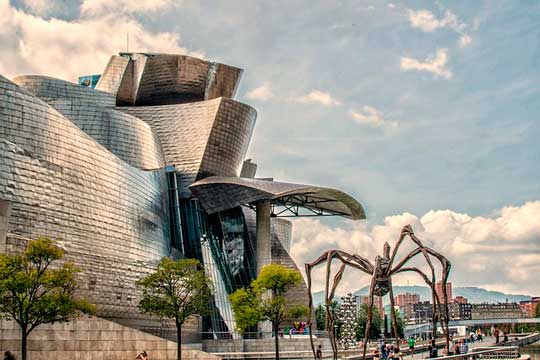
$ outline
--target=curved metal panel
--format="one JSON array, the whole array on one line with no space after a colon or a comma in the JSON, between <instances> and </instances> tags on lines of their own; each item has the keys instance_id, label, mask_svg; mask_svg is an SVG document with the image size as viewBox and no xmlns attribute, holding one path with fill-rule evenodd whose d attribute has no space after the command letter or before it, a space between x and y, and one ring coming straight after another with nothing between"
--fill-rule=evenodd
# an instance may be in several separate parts
<instances>
[{"instance_id":1,"label":"curved metal panel","mask_svg":"<svg viewBox=\"0 0 540 360\"><path fill-rule=\"evenodd\" d=\"M208 61L184 55L170 54L121 53L121 56L112 56L96 88L113 93L117 98L117 105L156 105L177 104L215 99L220 97L233 98L242 74L241 69L223 64Z\"/></svg>"},{"instance_id":2,"label":"curved metal panel","mask_svg":"<svg viewBox=\"0 0 540 360\"><path fill-rule=\"evenodd\" d=\"M225 98L221 98L219 109L210 134L197 176L198 179L216 175L223 176L239 176L248 148L251 138L257 115L255 109L245 104Z\"/></svg>"},{"instance_id":3,"label":"curved metal panel","mask_svg":"<svg viewBox=\"0 0 540 360\"><path fill-rule=\"evenodd\" d=\"M310 185L296 184L245 178L212 176L198 181L190 186L193 193L197 196L208 213L212 213L263 200L270 200L278 203L282 201L288 204L301 206L313 209L319 209L356 220L365 218L365 213L360 203L350 196L338 190ZM308 202L303 202L294 197L298 195L304 195L309 196L313 199Z\"/></svg>"},{"instance_id":4,"label":"curved metal panel","mask_svg":"<svg viewBox=\"0 0 540 360\"><path fill-rule=\"evenodd\" d=\"M107 65L96 86L96 89L110 93L116 95L119 91L121 87L122 81L126 75L126 71L130 62L128 58L116 55L112 55Z\"/></svg>"},{"instance_id":5,"label":"curved metal panel","mask_svg":"<svg viewBox=\"0 0 540 360\"><path fill-rule=\"evenodd\" d=\"M164 256L169 254L166 185L164 172L144 172L129 165L112 154L53 108L6 79L0 76L0 198L11 203L7 240L7 251L16 251L25 245L28 239L44 236L60 239L60 244L66 251L66 260L73 261L81 268L81 294L97 304L98 315L121 321L145 322L149 318L141 315L137 309L138 297L135 281L149 271Z\"/></svg>"},{"instance_id":6,"label":"curved metal panel","mask_svg":"<svg viewBox=\"0 0 540 360\"><path fill-rule=\"evenodd\" d=\"M150 125L158 135L163 147L167 165L174 165L178 174L178 181L182 196L189 197L192 193L186 188L198 178L214 175L231 176L238 176L249 144L256 117L256 111L247 105L228 99L221 98L207 101L184 104L141 107L118 107L117 109L141 119Z\"/></svg>"},{"instance_id":7,"label":"curved metal panel","mask_svg":"<svg viewBox=\"0 0 540 360\"><path fill-rule=\"evenodd\" d=\"M90 106L115 107L115 98L112 94L87 87L78 84L63 80L46 76L36 75L22 75L14 78L13 82L25 89L37 97L46 102L53 100L62 99L77 100L86 105Z\"/></svg>"},{"instance_id":8,"label":"curved metal panel","mask_svg":"<svg viewBox=\"0 0 540 360\"><path fill-rule=\"evenodd\" d=\"M128 114L113 109L97 107L90 107L82 105L79 101L63 100L56 100L48 103L74 123L87 134L114 154L131 165L140 169L147 170L157 169L165 167L165 161L159 140L149 125L143 121Z\"/></svg>"}]
</instances>

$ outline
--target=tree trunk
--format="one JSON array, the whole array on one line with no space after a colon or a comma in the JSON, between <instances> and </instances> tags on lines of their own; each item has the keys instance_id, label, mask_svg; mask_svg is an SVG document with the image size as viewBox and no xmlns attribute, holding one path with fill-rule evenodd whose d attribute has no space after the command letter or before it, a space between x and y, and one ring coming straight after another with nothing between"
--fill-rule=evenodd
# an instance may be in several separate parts
<instances>
[{"instance_id":1,"label":"tree trunk","mask_svg":"<svg viewBox=\"0 0 540 360\"><path fill-rule=\"evenodd\" d=\"M26 360L27 356L27 338L28 334L27 333L26 328L21 328L21 358L22 360Z\"/></svg>"},{"instance_id":2,"label":"tree trunk","mask_svg":"<svg viewBox=\"0 0 540 360\"><path fill-rule=\"evenodd\" d=\"M181 326L182 324L176 319L177 337L177 360L181 360L181 339L182 338L181 331Z\"/></svg>"},{"instance_id":3,"label":"tree trunk","mask_svg":"<svg viewBox=\"0 0 540 360\"><path fill-rule=\"evenodd\" d=\"M279 350L279 337L278 330L279 324L273 323L273 327L275 338L275 359L278 360L280 359Z\"/></svg>"}]
</instances>

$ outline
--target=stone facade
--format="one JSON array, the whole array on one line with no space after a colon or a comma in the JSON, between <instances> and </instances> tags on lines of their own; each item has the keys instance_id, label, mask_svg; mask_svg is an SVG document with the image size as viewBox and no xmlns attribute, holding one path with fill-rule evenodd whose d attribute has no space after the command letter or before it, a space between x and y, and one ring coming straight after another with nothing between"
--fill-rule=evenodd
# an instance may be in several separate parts
<instances>
[{"instance_id":1,"label":"stone facade","mask_svg":"<svg viewBox=\"0 0 540 360\"><path fill-rule=\"evenodd\" d=\"M275 351L274 339L241 339L237 340L203 340L203 345L202 349L207 352L212 353L241 352L271 352ZM289 338L286 336L280 340L280 352L305 351L311 351L310 339L306 337L298 338ZM325 351L331 349L329 338L314 338L315 348L320 344Z\"/></svg>"},{"instance_id":2,"label":"stone facade","mask_svg":"<svg viewBox=\"0 0 540 360\"><path fill-rule=\"evenodd\" d=\"M64 360L78 359L83 360L101 359L114 360L121 360L134 359L141 351L146 351L152 360L176 360L177 343L109 321L95 317L89 318L83 317L68 323L40 326L31 333L28 339L28 360L43 360L47 359ZM0 321L0 351L11 351L16 357L20 359L20 331L17 324L13 321ZM182 345L182 359L207 360L219 360L219 357Z\"/></svg>"}]
</instances>

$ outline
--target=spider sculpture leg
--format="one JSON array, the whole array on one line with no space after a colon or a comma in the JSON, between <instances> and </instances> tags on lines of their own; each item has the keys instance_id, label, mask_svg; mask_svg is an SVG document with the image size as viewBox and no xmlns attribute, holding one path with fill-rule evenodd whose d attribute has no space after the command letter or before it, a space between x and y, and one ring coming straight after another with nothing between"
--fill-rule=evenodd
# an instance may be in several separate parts
<instances>
[{"instance_id":1,"label":"spider sculpture leg","mask_svg":"<svg viewBox=\"0 0 540 360\"><path fill-rule=\"evenodd\" d=\"M403 228L399 239L393 251L390 263L392 265L398 250L407 235L418 247L410 252L404 259L400 261L398 265L390 270L390 275L406 271L413 271L419 273L430 287L432 291L433 311L433 324L432 335L435 340L438 316L443 325L443 330L446 340L446 345L449 346L448 317L448 301L446 291L443 291L444 303L444 315L441 314L441 301L436 293L435 284L436 283L435 270L431 259L431 255L440 262L442 267L442 275L443 287L445 290L451 265L446 257L432 249L424 246L420 240L415 235L410 224ZM416 268L404 268L402 267L414 257L421 253L426 261L431 271L431 282L423 272Z\"/></svg>"},{"instance_id":2,"label":"spider sculpture leg","mask_svg":"<svg viewBox=\"0 0 540 360\"><path fill-rule=\"evenodd\" d=\"M376 277L374 273L373 275L370 287L369 298L367 312L367 317L363 347L363 354L362 359L365 360L368 340L369 340L370 330L372 320L373 310L374 296L374 292L376 281Z\"/></svg>"},{"instance_id":3,"label":"spider sculpture leg","mask_svg":"<svg viewBox=\"0 0 540 360\"><path fill-rule=\"evenodd\" d=\"M312 335L313 331L312 326L311 315L313 312L313 300L311 292L311 272L315 266L326 262L325 302L326 308L326 327L329 331L329 335L334 355L334 359L337 359L337 345L334 331L334 315L331 311L331 302L335 294L335 291L342 278L346 265L360 270L366 273L372 273L373 265L366 259L357 255L352 255L339 250L331 250L324 253L312 263L305 264L309 301L309 308L310 314L308 322L310 342L314 358L316 358L316 353ZM339 260L343 263L334 277L332 288L330 289L331 262L335 258Z\"/></svg>"},{"instance_id":4,"label":"spider sculpture leg","mask_svg":"<svg viewBox=\"0 0 540 360\"><path fill-rule=\"evenodd\" d=\"M396 315L394 305L393 289L392 287L391 276L390 279L390 287L389 294L390 302L391 320L392 328L397 346L399 347L399 335L398 331Z\"/></svg>"},{"instance_id":5,"label":"spider sculpture leg","mask_svg":"<svg viewBox=\"0 0 540 360\"><path fill-rule=\"evenodd\" d=\"M310 343L314 357L316 359L316 353L312 335L313 331L311 316L313 312L313 301L311 291L311 286L312 282L311 277L311 272L314 267L326 261L325 302L325 324L327 329L333 330L335 322L334 315L331 309L331 303L335 293L335 290L341 279L345 268L346 263L343 263L334 277L334 281L331 290L329 291L331 268L331 264L334 256L343 261L343 257L336 251L327 251L312 263L308 264L305 264L308 287L309 303L309 309L310 313L308 323ZM334 331L329 331L329 336L334 356L334 359L337 359L337 346Z\"/></svg>"}]
</instances>

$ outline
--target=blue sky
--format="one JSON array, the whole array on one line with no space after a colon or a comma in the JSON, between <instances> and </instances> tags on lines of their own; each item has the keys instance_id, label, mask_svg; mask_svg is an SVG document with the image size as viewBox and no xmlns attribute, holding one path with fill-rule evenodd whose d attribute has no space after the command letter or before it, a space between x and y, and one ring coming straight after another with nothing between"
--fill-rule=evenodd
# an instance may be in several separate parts
<instances>
[{"instance_id":1,"label":"blue sky","mask_svg":"<svg viewBox=\"0 0 540 360\"><path fill-rule=\"evenodd\" d=\"M246 69L236 98L257 108L258 119L249 154L259 165L259 176L273 176L280 180L332 186L350 193L365 206L368 217L366 228L346 222L298 222L295 237L301 245L305 228L317 224L330 232L342 229L345 243L358 231L371 234L377 226L388 225L386 217L413 214L419 220L431 211L448 210L453 214L465 214L472 219L504 220L504 208L530 209L525 204L540 200L539 92L540 74L540 3L535 1L461 1L443 2L421 1L209 1L201 0L113 1L97 0L48 2L44 0L0 1L0 26L0 72L10 77L20 73L42 73L74 80L78 74L101 73L110 54L125 50L125 33L130 32L131 51L185 52ZM520 219L532 226L514 251L520 255L532 254L540 261L540 224L535 209ZM503 279L484 277L470 282L495 289L528 292L525 283L508 284L511 274ZM294 254L298 263L307 260L316 253Z\"/></svg>"}]
</instances>

